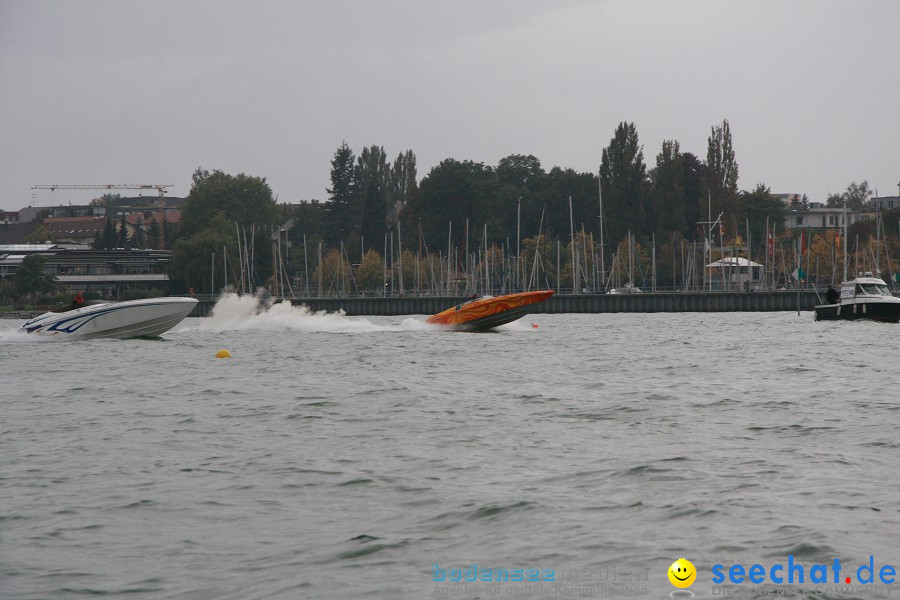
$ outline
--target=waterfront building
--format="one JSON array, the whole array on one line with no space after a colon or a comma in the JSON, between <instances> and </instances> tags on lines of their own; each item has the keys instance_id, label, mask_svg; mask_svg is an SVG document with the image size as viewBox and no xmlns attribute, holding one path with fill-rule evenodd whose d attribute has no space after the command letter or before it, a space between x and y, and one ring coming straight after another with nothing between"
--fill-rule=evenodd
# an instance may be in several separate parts
<instances>
[{"instance_id":1,"label":"waterfront building","mask_svg":"<svg viewBox=\"0 0 900 600\"><path fill-rule=\"evenodd\" d=\"M64 292L69 293L84 292L93 296L111 299L123 299L129 296L152 295L165 295L169 293L170 281L167 269L171 261L171 250L93 250L84 245L70 244L18 244L0 246L0 279L14 277L16 269L28 255L39 254L45 258L44 270L55 277Z\"/></svg>"}]
</instances>

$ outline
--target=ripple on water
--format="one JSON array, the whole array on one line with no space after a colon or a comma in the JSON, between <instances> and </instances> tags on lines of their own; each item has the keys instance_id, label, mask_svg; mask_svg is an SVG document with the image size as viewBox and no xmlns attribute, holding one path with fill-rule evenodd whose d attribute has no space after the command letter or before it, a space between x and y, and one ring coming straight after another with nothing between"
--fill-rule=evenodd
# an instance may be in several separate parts
<instances>
[{"instance_id":1,"label":"ripple on water","mask_svg":"<svg viewBox=\"0 0 900 600\"><path fill-rule=\"evenodd\" d=\"M73 344L23 344L1 335L2 382L2 584L4 599L99 596L136 598L420 598L432 596L431 565L537 566L572 572L603 568L658 573L680 555L707 569L714 564L772 564L793 555L798 562L826 564L835 557L854 565L894 554L899 491L890 478L896 461L900 379L894 353L897 328L834 326L786 313L764 321L756 314L541 315L541 329L485 335L463 335L399 325L405 319L319 316L282 309L186 323L160 343L88 343L73 354ZM846 360L831 360L837 335ZM212 358L225 345L233 355L227 362Z\"/></svg>"}]
</instances>

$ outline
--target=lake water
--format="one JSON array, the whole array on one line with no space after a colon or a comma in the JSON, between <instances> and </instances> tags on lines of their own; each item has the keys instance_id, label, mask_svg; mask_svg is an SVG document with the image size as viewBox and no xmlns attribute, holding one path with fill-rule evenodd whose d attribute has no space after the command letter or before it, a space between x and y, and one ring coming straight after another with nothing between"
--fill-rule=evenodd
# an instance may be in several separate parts
<instances>
[{"instance_id":1,"label":"lake water","mask_svg":"<svg viewBox=\"0 0 900 600\"><path fill-rule=\"evenodd\" d=\"M36 341L15 331L19 321L0 321L0 595L3 599L125 597L132 599L393 598L646 598L786 595L815 598L900 598L900 583L879 584L884 564L900 570L900 371L897 326L873 323L815 323L811 313L532 315L492 333L446 332L424 324L424 317L355 317L316 315L282 305L255 315L251 299L227 298L209 319L189 319L159 340ZM713 567L728 573L733 564L765 568L765 583L716 586ZM688 591L671 586L666 571L679 556L692 561L699 575ZM805 570L805 583L777 585L768 578L774 564L788 566L789 556ZM827 566L827 586L809 581L816 564ZM872 556L875 583L860 585L864 575ZM214 358L220 347L231 351L230 359ZM833 584L835 558L843 568Z\"/></svg>"}]
</instances>

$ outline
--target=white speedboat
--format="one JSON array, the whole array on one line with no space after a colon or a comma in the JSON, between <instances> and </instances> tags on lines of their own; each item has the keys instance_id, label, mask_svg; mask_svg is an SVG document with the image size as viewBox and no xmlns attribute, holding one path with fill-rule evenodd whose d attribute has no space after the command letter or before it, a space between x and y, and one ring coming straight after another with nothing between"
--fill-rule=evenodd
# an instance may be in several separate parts
<instances>
[{"instance_id":1,"label":"white speedboat","mask_svg":"<svg viewBox=\"0 0 900 600\"><path fill-rule=\"evenodd\" d=\"M163 297L119 302L99 301L92 301L81 307L60 312L48 312L25 322L20 329L29 333L50 336L58 336L65 339L156 337L178 324L191 312L198 303L197 299L184 297Z\"/></svg>"},{"instance_id":2,"label":"white speedboat","mask_svg":"<svg viewBox=\"0 0 900 600\"><path fill-rule=\"evenodd\" d=\"M900 322L900 298L894 297L884 281L868 272L864 275L842 283L839 303L818 305L815 308L815 320L849 320L864 319L895 323Z\"/></svg>"}]
</instances>

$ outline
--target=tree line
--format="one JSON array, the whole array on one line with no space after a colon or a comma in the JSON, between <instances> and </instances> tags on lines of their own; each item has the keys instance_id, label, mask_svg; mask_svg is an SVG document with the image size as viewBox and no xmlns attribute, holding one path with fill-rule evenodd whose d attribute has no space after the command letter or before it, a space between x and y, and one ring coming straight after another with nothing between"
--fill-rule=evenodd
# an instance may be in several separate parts
<instances>
[{"instance_id":1,"label":"tree line","mask_svg":"<svg viewBox=\"0 0 900 600\"><path fill-rule=\"evenodd\" d=\"M468 272L493 254L524 260L526 240L542 262L545 281L567 279L570 285L588 276L586 264L606 272L614 271L613 258L623 239L644 248L671 248L673 265L678 246L714 237L718 246L753 243L753 254L763 254L768 223L782 226L787 210L803 210L810 205L805 196L786 207L763 182L748 190L738 189L739 169L728 119L710 129L705 158L683 150L677 140L665 140L649 167L634 123L620 122L602 153L597 174L555 166L548 171L534 155L513 154L502 159L495 166L469 160L444 159L419 180L413 150L405 150L391 160L382 146L364 147L358 156L344 141L333 153L327 202L305 201L289 207L277 204L265 178L198 169L183 209L182 222L174 244L173 275L179 288L208 289L217 261L231 260L231 271L251 260L253 277L264 283L280 272L282 260L293 277L306 283L340 279L359 290L391 285L404 269L419 268L406 273L406 280L438 277L429 257L439 257L444 279L452 277L451 270ZM830 196L827 204L862 208L871 196L867 183L852 183L843 194ZM858 224L856 234L869 235L872 226ZM677 280L677 268L663 278L673 285ZM603 239L605 254L595 252ZM884 230L894 232L890 227L890 214Z\"/></svg>"}]
</instances>

